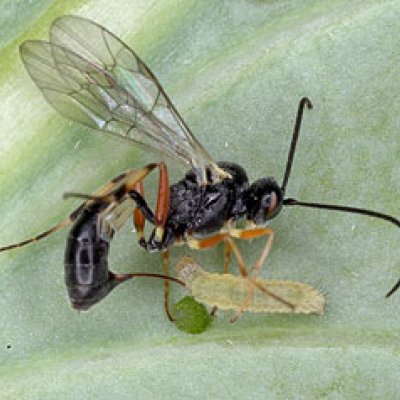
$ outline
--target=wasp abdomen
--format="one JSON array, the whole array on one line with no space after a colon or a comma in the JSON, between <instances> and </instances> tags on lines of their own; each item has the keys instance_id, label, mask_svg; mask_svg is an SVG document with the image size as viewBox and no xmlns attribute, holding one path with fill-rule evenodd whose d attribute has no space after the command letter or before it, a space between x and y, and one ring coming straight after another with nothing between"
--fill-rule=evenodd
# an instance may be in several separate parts
<instances>
[{"instance_id":1,"label":"wasp abdomen","mask_svg":"<svg viewBox=\"0 0 400 400\"><path fill-rule=\"evenodd\" d=\"M106 296L117 284L114 279L108 268L109 241L100 236L98 206L84 209L81 215L75 223L68 236L65 254L65 280L68 290L69 297L72 305L75 309L84 310L88 309Z\"/></svg>"}]
</instances>

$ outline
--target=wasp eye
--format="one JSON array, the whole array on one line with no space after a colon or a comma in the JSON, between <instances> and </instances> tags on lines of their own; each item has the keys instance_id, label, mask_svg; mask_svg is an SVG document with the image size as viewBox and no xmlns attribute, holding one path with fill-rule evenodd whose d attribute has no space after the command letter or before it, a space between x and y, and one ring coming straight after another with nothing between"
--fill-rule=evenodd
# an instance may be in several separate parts
<instances>
[{"instance_id":1,"label":"wasp eye","mask_svg":"<svg viewBox=\"0 0 400 400\"><path fill-rule=\"evenodd\" d=\"M270 219L276 216L282 208L282 194L279 186L273 178L262 178L252 184L248 191L247 212L247 218L252 221L257 225L263 225Z\"/></svg>"},{"instance_id":2,"label":"wasp eye","mask_svg":"<svg viewBox=\"0 0 400 400\"><path fill-rule=\"evenodd\" d=\"M268 204L266 204L266 211L267 217L270 217L274 215L279 207L280 207L278 196L275 192L271 192L269 196L268 197Z\"/></svg>"}]
</instances>

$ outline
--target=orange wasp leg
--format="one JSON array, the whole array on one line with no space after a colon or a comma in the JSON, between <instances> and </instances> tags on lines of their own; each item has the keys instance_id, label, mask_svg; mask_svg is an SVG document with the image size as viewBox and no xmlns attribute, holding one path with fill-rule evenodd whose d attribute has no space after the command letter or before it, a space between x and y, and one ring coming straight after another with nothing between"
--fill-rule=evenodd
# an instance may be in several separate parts
<instances>
[{"instance_id":1,"label":"orange wasp leg","mask_svg":"<svg viewBox=\"0 0 400 400\"><path fill-rule=\"evenodd\" d=\"M281 297L276 295L275 294L256 282L258 276L261 268L271 249L274 236L274 231L269 228L256 228L254 229L231 229L230 232L231 236L245 240L249 240L268 235L268 238L262 251L260 256L253 267L250 278L252 285L249 290L249 294L243 302L238 312L231 318L230 322L235 322L246 309L248 306L254 293L254 288L256 287L267 295L284 304L293 309L294 305Z\"/></svg>"},{"instance_id":2,"label":"orange wasp leg","mask_svg":"<svg viewBox=\"0 0 400 400\"><path fill-rule=\"evenodd\" d=\"M77 216L77 214L74 219L73 216L73 212L69 217L62 221L58 223L49 229L33 237L23 241L2 247L0 247L0 252L2 252L22 247L26 245L46 238L52 234L73 223Z\"/></svg>"},{"instance_id":3,"label":"orange wasp leg","mask_svg":"<svg viewBox=\"0 0 400 400\"><path fill-rule=\"evenodd\" d=\"M159 182L156 211L154 215L155 233L155 238L158 242L162 242L164 234L164 230L168 214L170 201L170 193L168 172L165 162L158 163L159 173ZM139 244L144 247L147 245L144 237L145 215L137 206L133 212L133 218L138 237ZM174 321L169 309L169 290L170 284L169 280L165 280L164 285L165 290L164 303L164 308L168 318L172 321ZM163 250L162 255L163 271L166 276L169 272L169 254L168 250ZM142 182L137 182L133 188L144 199L144 188Z\"/></svg>"},{"instance_id":4,"label":"orange wasp leg","mask_svg":"<svg viewBox=\"0 0 400 400\"><path fill-rule=\"evenodd\" d=\"M226 241L226 233L220 233L204 239L196 239L190 236L187 240L188 246L192 248L199 249L206 249L215 246L223 241L225 242L225 256L224 273L228 273L229 271L230 258L232 250L230 243ZM218 309L215 305L210 312L210 316L215 316Z\"/></svg>"},{"instance_id":5,"label":"orange wasp leg","mask_svg":"<svg viewBox=\"0 0 400 400\"><path fill-rule=\"evenodd\" d=\"M170 200L170 193L168 171L165 163L161 162L159 165L159 184L157 202L155 217L155 239L161 243L164 235L164 229L168 215ZM169 309L169 294L170 282L166 279L164 282L164 309L170 321L174 321ZM163 269L163 273L168 276L169 273L169 251L164 249L162 253Z\"/></svg>"},{"instance_id":6,"label":"orange wasp leg","mask_svg":"<svg viewBox=\"0 0 400 400\"><path fill-rule=\"evenodd\" d=\"M72 197L82 198L87 200L83 203L70 214L69 217L58 223L49 229L33 237L23 241L2 247L0 247L0 252L6 251L21 247L46 238L56 232L73 223L80 214L84 207L94 201L101 201L108 202L115 201L114 191L120 184L124 184L129 187L133 185L133 183L143 179L158 165L155 164L148 164L143 169L137 170L130 170L114 178L101 187L91 195L78 193L66 193L63 198Z\"/></svg>"},{"instance_id":7,"label":"orange wasp leg","mask_svg":"<svg viewBox=\"0 0 400 400\"><path fill-rule=\"evenodd\" d=\"M156 211L154 217L149 209L149 219L154 220L155 230L155 239L161 243L164 235L164 229L168 215L170 200L170 194L168 173L166 163L162 162L157 165L159 169L159 182ZM145 216L142 210L137 206L134 210L133 216L134 224L138 234L139 242L144 245L145 242L144 236ZM144 190L142 182L136 182L132 189L139 194L142 199L144 199ZM135 201L138 201L138 198L132 195Z\"/></svg>"},{"instance_id":8,"label":"orange wasp leg","mask_svg":"<svg viewBox=\"0 0 400 400\"><path fill-rule=\"evenodd\" d=\"M242 276L247 277L248 273L247 268L244 262L239 250L237 246L230 237L228 233L219 233L204 239L197 239L193 237L187 237L187 243L190 248L197 249L205 249L213 247L222 242L225 242L226 247L226 251L225 270L227 274L229 271L229 267L230 255L232 250L238 262L240 272ZM228 254L229 258L226 258Z\"/></svg>"},{"instance_id":9,"label":"orange wasp leg","mask_svg":"<svg viewBox=\"0 0 400 400\"><path fill-rule=\"evenodd\" d=\"M165 279L164 284L164 308L165 312L167 315L168 319L172 322L176 321L175 320L171 314L169 307L169 297L170 281ZM162 251L163 273L166 275L170 274L169 273L169 252L168 250L164 250L165 251Z\"/></svg>"},{"instance_id":10,"label":"orange wasp leg","mask_svg":"<svg viewBox=\"0 0 400 400\"><path fill-rule=\"evenodd\" d=\"M213 247L222 242L225 242L225 258L224 273L229 273L230 259L231 254L232 250L237 260L239 267L240 272L243 277L248 277L248 271L238 248L234 241L230 238L229 233L220 233L204 239L196 239L190 236L187 240L189 247L197 249L205 249ZM210 313L211 316L214 316L217 310L217 307L213 307ZM248 297L250 302L251 298L248 295L245 300L246 304L248 303L247 298ZM240 311L239 316L242 312L244 311Z\"/></svg>"},{"instance_id":11,"label":"orange wasp leg","mask_svg":"<svg viewBox=\"0 0 400 400\"><path fill-rule=\"evenodd\" d=\"M145 217L142 211L137 207L133 210L133 220L137 235L139 243L139 244L143 245L145 244L144 231L145 221ZM138 193L143 197L144 197L144 190L143 183L139 182L134 185L134 190Z\"/></svg>"},{"instance_id":12,"label":"orange wasp leg","mask_svg":"<svg viewBox=\"0 0 400 400\"><path fill-rule=\"evenodd\" d=\"M232 248L229 242L227 241L225 241L225 255L224 270L224 274L228 274L229 272L230 260L231 258ZM215 306L214 306L211 311L210 314L211 316L215 316L216 312L219 309Z\"/></svg>"},{"instance_id":13,"label":"orange wasp leg","mask_svg":"<svg viewBox=\"0 0 400 400\"><path fill-rule=\"evenodd\" d=\"M246 239L249 240L261 236L274 233L271 229L264 228L262 229L257 229L245 230L237 229L229 230L229 232L219 233L204 239L196 239L193 237L188 237L187 240L188 246L195 249L205 249L213 247L222 242L225 242L225 258L224 273L229 273L230 259L232 250L238 262L240 272L243 277L248 277L248 271L240 252L235 242L231 238L231 236L242 239ZM256 231L258 232L251 232Z\"/></svg>"},{"instance_id":14,"label":"orange wasp leg","mask_svg":"<svg viewBox=\"0 0 400 400\"><path fill-rule=\"evenodd\" d=\"M253 229L231 229L226 233L220 233L205 239L200 239L188 238L188 246L197 249L204 249L212 247L223 241L225 242L225 263L224 272L228 274L229 270L230 255L233 250L238 263L240 272L243 277L248 277L252 284L248 295L241 306L239 311L231 318L230 322L235 322L245 310L248 306L254 293L254 287L258 288L267 295L285 304L289 307L293 308L294 306L281 297L276 295L255 281L259 274L260 269L271 250L274 233L272 229L268 228L257 228ZM249 277L248 271L240 252L236 244L231 237L245 240L249 240L267 235L269 236L261 254L254 266L252 270L251 277ZM211 310L212 316L216 311L216 307Z\"/></svg>"},{"instance_id":15,"label":"orange wasp leg","mask_svg":"<svg viewBox=\"0 0 400 400\"><path fill-rule=\"evenodd\" d=\"M166 222L168 214L170 202L170 195L169 180L167 168L165 163L161 162L159 165L159 186L158 190L157 203L155 215L155 227L156 225L155 237L157 241L161 242L163 238L164 234L164 229Z\"/></svg>"},{"instance_id":16,"label":"orange wasp leg","mask_svg":"<svg viewBox=\"0 0 400 400\"><path fill-rule=\"evenodd\" d=\"M224 269L224 273L227 274L229 273L230 261L231 258L232 248L229 242L226 241L225 244L225 258Z\"/></svg>"}]
</instances>

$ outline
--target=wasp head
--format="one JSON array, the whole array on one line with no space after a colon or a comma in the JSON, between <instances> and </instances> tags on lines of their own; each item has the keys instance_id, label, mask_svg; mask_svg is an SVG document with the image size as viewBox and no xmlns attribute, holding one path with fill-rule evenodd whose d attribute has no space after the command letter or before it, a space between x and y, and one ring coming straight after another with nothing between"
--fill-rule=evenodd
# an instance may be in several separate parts
<instances>
[{"instance_id":1,"label":"wasp head","mask_svg":"<svg viewBox=\"0 0 400 400\"><path fill-rule=\"evenodd\" d=\"M283 197L281 189L273 177L268 177L267 178L263 178L256 181L249 187L247 198L247 219L253 222L257 225L265 225L267 221L275 217L281 211L283 204Z\"/></svg>"}]
</instances>

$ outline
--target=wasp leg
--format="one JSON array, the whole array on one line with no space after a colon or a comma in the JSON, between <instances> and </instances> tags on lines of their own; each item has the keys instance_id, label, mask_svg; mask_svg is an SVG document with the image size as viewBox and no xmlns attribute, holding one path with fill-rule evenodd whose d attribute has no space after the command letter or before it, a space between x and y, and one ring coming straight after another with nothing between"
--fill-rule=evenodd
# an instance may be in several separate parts
<instances>
[{"instance_id":1,"label":"wasp leg","mask_svg":"<svg viewBox=\"0 0 400 400\"><path fill-rule=\"evenodd\" d=\"M144 232L145 220L147 220L154 225L155 223L155 217L153 212L148 205L143 196L144 189L142 185L137 185L136 188L128 193L131 198L136 202L136 207L133 211L133 220L138 239L138 244L142 247L147 251L151 250L149 243L154 240L154 230L147 242L144 236Z\"/></svg>"},{"instance_id":2,"label":"wasp leg","mask_svg":"<svg viewBox=\"0 0 400 400\"><path fill-rule=\"evenodd\" d=\"M204 249L212 247L224 241L225 243L225 265L224 267L225 273L229 273L230 258L231 252L233 252L238 263L240 272L244 278L248 278L248 271L246 266L241 255L240 251L237 246L231 238L229 233L220 233L213 236L203 239L196 239L190 236L187 240L189 247L197 249ZM240 309L229 322L235 322L240 316L248 306L254 294L253 286L252 284L249 292L242 304ZM210 313L213 316L217 310L217 308L213 307ZM252 282L251 278L249 282Z\"/></svg>"},{"instance_id":3,"label":"wasp leg","mask_svg":"<svg viewBox=\"0 0 400 400\"><path fill-rule=\"evenodd\" d=\"M197 239L191 236L187 237L187 243L190 248L197 249L205 249L213 247L222 242L224 242L229 248L229 259L225 259L225 271L228 273L229 269L230 253L233 251L238 263L240 272L242 276L246 277L248 274L247 268L244 262L240 252L237 246L230 237L230 235L227 231L226 233L219 233L215 235L202 239Z\"/></svg>"},{"instance_id":4,"label":"wasp leg","mask_svg":"<svg viewBox=\"0 0 400 400\"><path fill-rule=\"evenodd\" d=\"M159 165L155 163L151 163L140 169L131 169L126 171L115 177L110 181L103 185L93 193L91 194L68 192L64 194L64 198L74 197L83 198L92 201L103 201L109 203L118 201L125 195L135 188L136 184L146 178L151 171Z\"/></svg>"},{"instance_id":5,"label":"wasp leg","mask_svg":"<svg viewBox=\"0 0 400 400\"><path fill-rule=\"evenodd\" d=\"M230 237L228 233L220 233L213 236L203 239L196 239L190 236L187 240L188 246L192 248L199 249L204 249L212 247L222 242L225 242L225 259L224 272L227 273L229 272L230 260L231 253L233 252L237 260L239 267L240 272L243 277L248 277L248 273L247 268L244 262L239 250L237 246ZM247 296L244 302L246 308L251 299L252 293L251 296ZM217 307L213 307L210 313L211 316L214 316L217 310ZM240 315L243 311L241 311L238 315L235 320L237 320Z\"/></svg>"},{"instance_id":6,"label":"wasp leg","mask_svg":"<svg viewBox=\"0 0 400 400\"><path fill-rule=\"evenodd\" d=\"M241 275L248 280L249 284L249 291L246 297L240 306L239 311L237 311L229 321L231 323L235 322L239 319L242 314L249 306L254 295L255 281L256 277L251 276L249 277L247 269L244 263L240 253L239 249L235 243L229 235L226 239L230 245L238 261ZM287 303L285 300L269 291L266 287L263 292L279 301ZM263 259L259 259L261 265L268 253L266 253ZM263 251L262 257L265 252Z\"/></svg>"},{"instance_id":7,"label":"wasp leg","mask_svg":"<svg viewBox=\"0 0 400 400\"><path fill-rule=\"evenodd\" d=\"M225 274L229 272L230 255L232 251L233 251L238 262L240 272L243 277L248 277L248 271L240 252L237 246L231 238L232 237L246 240L250 240L261 236L274 234L272 230L268 228L258 228L256 229L231 229L227 232L223 232L203 239L196 239L190 235L187 239L187 243L189 247L196 249L204 249L216 246L218 244L224 241L227 247L226 250L226 256L224 270ZM261 260L264 261L265 257ZM259 269L260 265L256 268Z\"/></svg>"},{"instance_id":8,"label":"wasp leg","mask_svg":"<svg viewBox=\"0 0 400 400\"><path fill-rule=\"evenodd\" d=\"M74 197L86 199L88 202L102 202L107 203L120 202L129 192L134 190L137 184L147 177L147 176L152 170L158 166L155 162L147 165L141 169L131 169L124 172L102 186L93 193L91 194L68 192L64 193L64 198Z\"/></svg>"},{"instance_id":9,"label":"wasp leg","mask_svg":"<svg viewBox=\"0 0 400 400\"><path fill-rule=\"evenodd\" d=\"M164 309L166 314L168 318L172 323L176 320L172 317L169 307L169 297L170 281L165 279L164 284ZM162 253L163 271L164 274L167 275L169 274L169 251L165 249Z\"/></svg>"},{"instance_id":10,"label":"wasp leg","mask_svg":"<svg viewBox=\"0 0 400 400\"><path fill-rule=\"evenodd\" d=\"M159 182L156 211L154 215L144 198L144 189L142 183L137 183L129 194L131 198L135 201L137 206L134 211L133 220L137 232L139 245L147 250L154 248L161 249L162 243L164 236L165 225L168 214L169 206L169 182L167 166L163 162L159 164ZM170 288L169 281L165 279L164 286L164 308L167 316L172 323L174 320L169 309L169 292ZM144 228L146 219L156 226L148 242L146 242L144 235ZM169 251L165 248L162 252L163 271L167 276L169 269Z\"/></svg>"},{"instance_id":11,"label":"wasp leg","mask_svg":"<svg viewBox=\"0 0 400 400\"><path fill-rule=\"evenodd\" d=\"M264 236L269 236L262 252L259 258L254 266L252 270L252 277L257 279L259 272L262 265L269 253L272 245L272 241L274 236L274 231L269 228L242 229L237 229L233 228L229 230L230 236L240 239L245 240L250 240Z\"/></svg>"},{"instance_id":12,"label":"wasp leg","mask_svg":"<svg viewBox=\"0 0 400 400\"><path fill-rule=\"evenodd\" d=\"M80 213L87 203L83 203L70 214L68 218L58 223L49 229L33 237L23 241L13 244L2 247L0 247L0 252L6 251L17 248L22 247L26 245L46 238L52 234L58 231L74 222L80 214ZM109 182L92 195L88 194L76 193L65 193L63 198L74 197L83 198L87 200L94 201L101 201L111 194L110 193L102 194L115 188L116 185L113 181Z\"/></svg>"},{"instance_id":13,"label":"wasp leg","mask_svg":"<svg viewBox=\"0 0 400 400\"><path fill-rule=\"evenodd\" d=\"M230 262L232 250L232 248L229 242L227 241L225 241L225 257L224 270L224 274L228 274L229 272ZM217 312L218 308L217 306L214 306L211 311L210 314L211 316L215 316L216 312Z\"/></svg>"},{"instance_id":14,"label":"wasp leg","mask_svg":"<svg viewBox=\"0 0 400 400\"><path fill-rule=\"evenodd\" d=\"M130 197L135 201L137 205L133 211L133 219L138 239L138 242L141 247L146 247L146 243L144 235L145 217L144 213L142 210L143 207L149 213L152 219L154 219L154 215L143 198L144 194L143 182L139 182L134 186L134 190L129 192ZM139 202L141 205L141 207L138 207Z\"/></svg>"},{"instance_id":15,"label":"wasp leg","mask_svg":"<svg viewBox=\"0 0 400 400\"><path fill-rule=\"evenodd\" d=\"M227 234L225 233L219 233L214 235L213 235L203 239L196 239L196 238L192 236L188 236L187 240L186 241L189 247L195 249L202 250L200 249L205 249L213 247L222 242L225 241Z\"/></svg>"},{"instance_id":16,"label":"wasp leg","mask_svg":"<svg viewBox=\"0 0 400 400\"><path fill-rule=\"evenodd\" d=\"M92 194L76 193L69 192L64 194L64 198L75 197L86 199L84 206L89 206L95 204L103 204L109 206L99 214L99 217L102 222L100 229L100 234L104 231L106 238L109 234L110 229L117 231L124 225L128 216L123 210L118 211L118 205L123 203L137 185L141 183L153 169L157 167L158 164L153 163L147 165L141 169L131 169L117 176L105 184Z\"/></svg>"},{"instance_id":17,"label":"wasp leg","mask_svg":"<svg viewBox=\"0 0 400 400\"><path fill-rule=\"evenodd\" d=\"M74 222L80 214L85 204L82 204L74 210L69 216L69 217L62 221L58 223L49 229L33 237L23 241L2 247L0 247L0 252L11 250L17 248L22 247L28 244L39 241L46 238L52 234L58 231Z\"/></svg>"},{"instance_id":18,"label":"wasp leg","mask_svg":"<svg viewBox=\"0 0 400 400\"><path fill-rule=\"evenodd\" d=\"M164 162L158 163L159 171L159 181L156 210L154 215L144 198L144 191L142 183L136 184L132 191L129 194L131 198L135 201L137 206L134 212L134 224L138 233L139 243L141 246L150 251L155 249L162 250L165 230L165 226L169 210L170 194L168 173L167 168ZM148 242L145 241L144 234L143 232L146 218L150 222L155 225L155 229Z\"/></svg>"},{"instance_id":19,"label":"wasp leg","mask_svg":"<svg viewBox=\"0 0 400 400\"><path fill-rule=\"evenodd\" d=\"M126 194L133 190L136 184L146 178L149 173L159 165L156 163L151 163L140 169L131 169L120 175L116 177L107 185L105 185L93 194L96 195L105 195L112 192L113 187L118 187L122 191L118 194Z\"/></svg>"},{"instance_id":20,"label":"wasp leg","mask_svg":"<svg viewBox=\"0 0 400 400\"><path fill-rule=\"evenodd\" d=\"M268 255L271 248L274 233L272 229L267 228L245 229L231 229L225 233L220 233L204 239L196 239L190 236L187 240L189 247L197 249L205 249L216 245L223 241L230 247L229 252L233 251L233 252L238 263L241 276L250 280L251 284L248 294L242 304L239 311L230 319L230 322L234 322L238 320L240 316L247 308L254 294L254 287L258 287L267 295L277 300L292 308L295 306L270 291L264 287L261 289L259 284L255 281L259 273L260 268ZM249 276L247 268L244 262L239 249L230 236L245 240L250 240L259 237L265 236L266 235L270 236L265 245L261 255L254 266L250 278ZM229 264L225 264L225 271L229 271Z\"/></svg>"},{"instance_id":21,"label":"wasp leg","mask_svg":"<svg viewBox=\"0 0 400 400\"><path fill-rule=\"evenodd\" d=\"M0 247L0 252L2 252L6 251L25 246L26 245L43 239L71 224L73 221L69 216L68 218L60 222L49 229L33 237L23 241L2 247Z\"/></svg>"},{"instance_id":22,"label":"wasp leg","mask_svg":"<svg viewBox=\"0 0 400 400\"><path fill-rule=\"evenodd\" d=\"M143 196L143 195L144 194L139 192L141 191L143 192L143 189L137 187L129 192L128 194L136 203L136 207L141 211L143 215L148 221L154 225L155 223L155 217L153 212L150 208Z\"/></svg>"},{"instance_id":23,"label":"wasp leg","mask_svg":"<svg viewBox=\"0 0 400 400\"><path fill-rule=\"evenodd\" d=\"M232 248L229 242L226 241L225 244L225 258L224 269L224 273L227 274L229 273L230 261L231 258Z\"/></svg>"},{"instance_id":24,"label":"wasp leg","mask_svg":"<svg viewBox=\"0 0 400 400\"><path fill-rule=\"evenodd\" d=\"M187 237L187 243L190 248L199 249L204 249L209 248L215 246L223 241L225 241L225 261L224 270L225 273L228 273L229 269L230 256L231 252L231 245L227 242L225 240L227 234L221 233L204 239L196 239L191 236ZM210 316L215 316L218 309L215 305L210 312ZM229 251L227 250L229 247ZM228 255L229 252L229 257Z\"/></svg>"},{"instance_id":25,"label":"wasp leg","mask_svg":"<svg viewBox=\"0 0 400 400\"><path fill-rule=\"evenodd\" d=\"M133 184L128 193L132 199L136 202L137 206L133 214L134 223L138 234L139 244L146 249L148 249L148 245L144 237L144 232L145 220L146 218L156 226L155 231L155 242L157 242L161 245L164 234L164 230L169 208L169 198L170 194L169 189L169 181L167 168L165 163L163 162L157 164L159 170L159 182L156 211L154 215L144 199L144 189L142 183L137 181ZM169 280L165 280L165 286L164 307L168 318L173 322L174 320L169 309ZM169 252L166 248L162 253L163 270L165 275L168 275L169 267Z\"/></svg>"},{"instance_id":26,"label":"wasp leg","mask_svg":"<svg viewBox=\"0 0 400 400\"><path fill-rule=\"evenodd\" d=\"M260 256L253 267L252 270L250 280L251 278L252 285L249 290L249 294L241 306L239 311L231 318L230 322L235 322L246 309L253 295L254 287L256 287L267 295L284 304L293 309L294 305L283 298L274 294L263 286L256 282L258 276L261 268L271 249L274 236L274 231L269 228L258 228L254 229L230 229L230 235L239 239L248 240L268 235L268 238Z\"/></svg>"},{"instance_id":27,"label":"wasp leg","mask_svg":"<svg viewBox=\"0 0 400 400\"><path fill-rule=\"evenodd\" d=\"M164 229L166 222L168 214L170 201L170 197L169 180L166 164L162 162L159 166L159 186L158 190L157 203L155 215L155 241L161 243L164 235Z\"/></svg>"},{"instance_id":28,"label":"wasp leg","mask_svg":"<svg viewBox=\"0 0 400 400\"><path fill-rule=\"evenodd\" d=\"M83 203L70 214L69 217L36 236L20 242L2 247L0 247L0 252L6 251L24 246L26 245L43 239L58 231L74 222L80 214L83 209L89 202L104 201L108 202L117 201L116 196L119 195L118 191L121 187L124 193L131 189L135 183L145 178L158 164L147 164L143 169L138 170L134 169L125 172L99 188L97 191L92 194L68 193L66 197L77 197L84 198L89 201Z\"/></svg>"}]
</instances>

